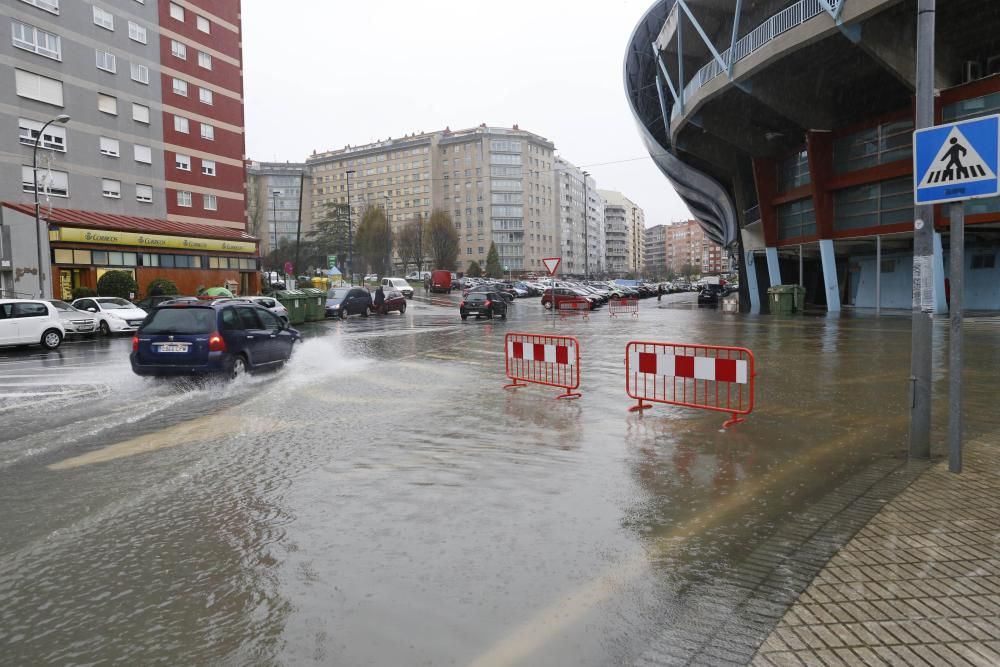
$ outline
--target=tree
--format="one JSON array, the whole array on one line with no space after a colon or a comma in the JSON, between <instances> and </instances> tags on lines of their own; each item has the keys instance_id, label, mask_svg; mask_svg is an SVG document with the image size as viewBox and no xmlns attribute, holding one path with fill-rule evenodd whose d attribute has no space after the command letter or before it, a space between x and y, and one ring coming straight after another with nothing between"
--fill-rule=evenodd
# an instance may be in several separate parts
<instances>
[{"instance_id":1,"label":"tree","mask_svg":"<svg viewBox=\"0 0 1000 667\"><path fill-rule=\"evenodd\" d=\"M503 268L500 263L499 254L495 242L491 242L487 258L485 270L486 276L492 278L503 278Z\"/></svg>"},{"instance_id":2,"label":"tree","mask_svg":"<svg viewBox=\"0 0 1000 667\"><path fill-rule=\"evenodd\" d=\"M127 271L117 270L107 271L98 281L97 286L97 291L99 296L104 296L117 297L125 299L133 298L138 291L138 287L131 273Z\"/></svg>"},{"instance_id":3,"label":"tree","mask_svg":"<svg viewBox=\"0 0 1000 667\"><path fill-rule=\"evenodd\" d=\"M176 284L172 281L168 279L160 277L156 277L147 286L146 294L148 295L158 285L163 295L176 295L179 293Z\"/></svg>"},{"instance_id":4,"label":"tree","mask_svg":"<svg viewBox=\"0 0 1000 667\"><path fill-rule=\"evenodd\" d=\"M453 225L450 214L446 211L435 210L430 217L428 228L429 249L437 268L451 271L455 269L460 250L458 233Z\"/></svg>"},{"instance_id":5,"label":"tree","mask_svg":"<svg viewBox=\"0 0 1000 667\"><path fill-rule=\"evenodd\" d=\"M469 264L468 268L466 272L466 276L471 277L480 277L484 274L481 266L477 261L473 260Z\"/></svg>"},{"instance_id":6,"label":"tree","mask_svg":"<svg viewBox=\"0 0 1000 667\"><path fill-rule=\"evenodd\" d=\"M384 210L378 207L368 207L363 214L361 222L358 228L355 243L355 254L360 256L368 269L381 276L387 276L391 268L391 261L392 235Z\"/></svg>"},{"instance_id":7,"label":"tree","mask_svg":"<svg viewBox=\"0 0 1000 667\"><path fill-rule=\"evenodd\" d=\"M349 209L346 204L327 203L325 208L324 217L315 223L313 229L305 234L308 240L308 244L303 246L301 255L307 266L328 268L327 256L334 254L337 258L337 264L342 273L346 273L350 237L348 233L350 220Z\"/></svg>"},{"instance_id":8,"label":"tree","mask_svg":"<svg viewBox=\"0 0 1000 667\"><path fill-rule=\"evenodd\" d=\"M693 264L685 264L680 267L680 275L686 278L690 278L696 275L700 275L700 266Z\"/></svg>"},{"instance_id":9,"label":"tree","mask_svg":"<svg viewBox=\"0 0 1000 667\"><path fill-rule=\"evenodd\" d=\"M422 271L425 257L424 238L424 225L422 220L418 218L406 224L397 235L396 242L398 255L403 264L404 273L409 264L415 264L418 272Z\"/></svg>"}]
</instances>

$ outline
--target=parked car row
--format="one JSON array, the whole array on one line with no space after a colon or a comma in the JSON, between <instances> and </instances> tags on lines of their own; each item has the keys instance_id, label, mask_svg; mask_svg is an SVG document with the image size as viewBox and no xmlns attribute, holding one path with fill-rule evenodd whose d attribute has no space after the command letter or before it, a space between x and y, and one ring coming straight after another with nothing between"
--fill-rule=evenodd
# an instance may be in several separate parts
<instances>
[{"instance_id":1,"label":"parked car row","mask_svg":"<svg viewBox=\"0 0 1000 667\"><path fill-rule=\"evenodd\" d=\"M338 317L342 319L354 315L359 315L366 317L372 314L386 314L393 312L405 313L407 307L406 298L402 292L393 288L383 289L385 299L381 305L376 306L374 297L367 288L358 286L353 287L337 287L329 289L327 293L325 308L327 317Z\"/></svg>"}]
</instances>

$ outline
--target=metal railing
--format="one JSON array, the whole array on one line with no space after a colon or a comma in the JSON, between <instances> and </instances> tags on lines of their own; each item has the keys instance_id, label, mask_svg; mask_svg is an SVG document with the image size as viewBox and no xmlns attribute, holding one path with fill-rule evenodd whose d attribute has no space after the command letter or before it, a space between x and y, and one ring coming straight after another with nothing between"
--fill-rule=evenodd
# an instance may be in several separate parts
<instances>
[{"instance_id":1,"label":"metal railing","mask_svg":"<svg viewBox=\"0 0 1000 667\"><path fill-rule=\"evenodd\" d=\"M826 11L819 0L800 0L779 12L737 41L733 49L727 49L720 54L723 61L732 65L747 57L780 35ZM726 71L715 58L697 71L690 81L684 87L680 95L684 105L674 104L671 116L676 119L681 113L681 107L686 108L689 99L703 86ZM828 0L832 8L836 9L846 0Z\"/></svg>"}]
</instances>

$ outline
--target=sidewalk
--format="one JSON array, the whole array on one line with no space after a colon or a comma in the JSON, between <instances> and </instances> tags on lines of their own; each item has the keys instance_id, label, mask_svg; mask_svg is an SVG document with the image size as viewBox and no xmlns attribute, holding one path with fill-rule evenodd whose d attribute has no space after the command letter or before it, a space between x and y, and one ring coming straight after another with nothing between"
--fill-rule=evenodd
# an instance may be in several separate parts
<instances>
[{"instance_id":1,"label":"sidewalk","mask_svg":"<svg viewBox=\"0 0 1000 667\"><path fill-rule=\"evenodd\" d=\"M752 665L1000 665L1000 443L981 440L967 444L964 471L960 476L949 473L946 460L936 464L888 504L830 560L787 612L755 654Z\"/></svg>"}]
</instances>

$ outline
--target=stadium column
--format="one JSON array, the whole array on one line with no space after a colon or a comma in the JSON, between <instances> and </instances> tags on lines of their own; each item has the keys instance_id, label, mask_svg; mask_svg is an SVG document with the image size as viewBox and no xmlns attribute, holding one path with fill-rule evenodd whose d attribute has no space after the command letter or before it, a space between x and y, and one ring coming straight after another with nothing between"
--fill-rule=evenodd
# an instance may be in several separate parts
<instances>
[{"instance_id":1,"label":"stadium column","mask_svg":"<svg viewBox=\"0 0 1000 667\"><path fill-rule=\"evenodd\" d=\"M753 158L753 171L759 205L761 219L764 231L765 249L770 286L781 285L780 269L777 252L777 220L775 207L772 203L777 194L776 162L769 158Z\"/></svg>"},{"instance_id":2,"label":"stadium column","mask_svg":"<svg viewBox=\"0 0 1000 667\"><path fill-rule=\"evenodd\" d=\"M831 132L808 131L806 137L807 153L810 175L810 182L820 248L828 312L839 312L841 305L834 243L832 239L833 227L833 206L829 183L833 174L832 156L833 144Z\"/></svg>"}]
</instances>

